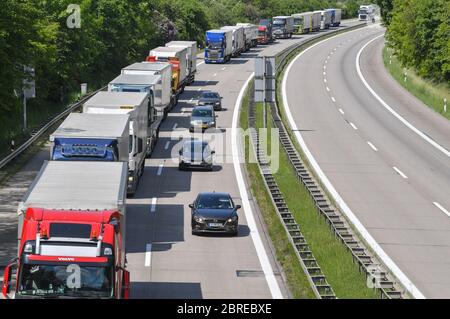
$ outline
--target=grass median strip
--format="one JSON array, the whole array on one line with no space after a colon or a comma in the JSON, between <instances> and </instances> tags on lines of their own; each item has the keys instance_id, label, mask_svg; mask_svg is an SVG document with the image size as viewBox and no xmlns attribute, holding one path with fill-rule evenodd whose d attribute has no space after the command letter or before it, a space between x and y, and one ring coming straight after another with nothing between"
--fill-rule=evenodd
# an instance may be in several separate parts
<instances>
[{"instance_id":1,"label":"grass median strip","mask_svg":"<svg viewBox=\"0 0 450 319\"><path fill-rule=\"evenodd\" d=\"M311 287L292 246L289 241L283 226L278 217L269 194L266 189L257 164L248 162L248 152L252 152L251 146L247 140L245 148L248 151L246 155L246 171L253 196L258 204L275 250L277 260L285 272L288 287L294 298L301 299L311 299L315 297ZM240 117L240 127L245 130L248 129L249 92L248 91L243 100Z\"/></svg>"},{"instance_id":2,"label":"grass median strip","mask_svg":"<svg viewBox=\"0 0 450 319\"><path fill-rule=\"evenodd\" d=\"M279 145L279 170L273 171L275 179L284 197L288 206L300 228L309 246L328 281L334 290L338 298L377 298L378 294L376 290L367 287L365 274L360 272L357 264L353 262L353 258L351 254L339 240L335 236L323 217L319 215L314 202L306 188L298 179L281 144ZM261 104L256 105L256 121L260 126L263 122L263 109ZM268 135L272 126L270 114L267 114ZM268 150L271 150L270 139L270 135L268 138Z\"/></svg>"},{"instance_id":3,"label":"grass median strip","mask_svg":"<svg viewBox=\"0 0 450 319\"><path fill-rule=\"evenodd\" d=\"M411 69L407 69L406 82L405 81L405 70L393 53L391 49L384 47L382 53L384 65L393 78L402 86L413 95L420 100L426 105L442 115L448 119L450 119L450 85L443 83L434 83L429 80L424 79L418 75ZM447 109L444 113L444 99L447 98Z\"/></svg>"}]
</instances>

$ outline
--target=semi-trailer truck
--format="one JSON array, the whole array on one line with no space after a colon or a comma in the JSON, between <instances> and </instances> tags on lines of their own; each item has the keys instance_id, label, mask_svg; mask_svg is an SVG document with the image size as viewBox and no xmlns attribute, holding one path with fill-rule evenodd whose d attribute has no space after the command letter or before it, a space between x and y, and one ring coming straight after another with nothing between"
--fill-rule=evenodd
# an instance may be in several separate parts
<instances>
[{"instance_id":1,"label":"semi-trailer truck","mask_svg":"<svg viewBox=\"0 0 450 319\"><path fill-rule=\"evenodd\" d=\"M58 161L119 161L128 162L129 156L129 115L125 114L99 114L71 113L50 137L50 159Z\"/></svg>"},{"instance_id":2,"label":"semi-trailer truck","mask_svg":"<svg viewBox=\"0 0 450 319\"><path fill-rule=\"evenodd\" d=\"M18 206L18 257L5 268L2 293L5 298L128 298L129 294L130 274L126 269L126 186L128 170L126 162L73 162L45 161L40 171Z\"/></svg>"},{"instance_id":3,"label":"semi-trailer truck","mask_svg":"<svg viewBox=\"0 0 450 319\"><path fill-rule=\"evenodd\" d=\"M312 27L312 12L305 12L303 13L293 14L292 16L294 19L294 23L293 21L294 27L294 34L301 34L308 33L311 31Z\"/></svg>"},{"instance_id":4,"label":"semi-trailer truck","mask_svg":"<svg viewBox=\"0 0 450 319\"><path fill-rule=\"evenodd\" d=\"M188 82L188 49L185 47L158 47L151 50L147 58L147 62L169 62L172 66L172 75L176 89L176 94L178 95L184 92L185 87Z\"/></svg>"},{"instance_id":5,"label":"semi-trailer truck","mask_svg":"<svg viewBox=\"0 0 450 319\"><path fill-rule=\"evenodd\" d=\"M320 11L321 19L320 29L329 29L331 24L331 12L326 10L318 10L319 13Z\"/></svg>"},{"instance_id":6,"label":"semi-trailer truck","mask_svg":"<svg viewBox=\"0 0 450 319\"><path fill-rule=\"evenodd\" d=\"M236 57L240 55L245 49L245 41L244 28L241 26L224 26L220 29L223 30L231 30L232 32L232 46L233 48L232 57Z\"/></svg>"},{"instance_id":7,"label":"semi-trailer truck","mask_svg":"<svg viewBox=\"0 0 450 319\"><path fill-rule=\"evenodd\" d=\"M313 13L312 11L311 27L311 31L316 32L320 31L321 27L321 12L319 11L314 11Z\"/></svg>"},{"instance_id":8,"label":"semi-trailer truck","mask_svg":"<svg viewBox=\"0 0 450 319\"><path fill-rule=\"evenodd\" d=\"M83 104L83 113L104 114L129 114L130 118L130 123L129 138L130 142L129 147L129 156L128 163L129 169L128 186L127 190L129 195L133 196L139 184L139 182L144 172L145 164L145 159L148 154L149 143L148 136L149 127L148 122L149 118L148 113L149 110L148 93L120 92L108 92L100 91Z\"/></svg>"},{"instance_id":9,"label":"semi-trailer truck","mask_svg":"<svg viewBox=\"0 0 450 319\"><path fill-rule=\"evenodd\" d=\"M231 60L232 55L233 51L233 30L210 30L206 32L206 40L205 55L204 59L206 64L213 63L225 63Z\"/></svg>"},{"instance_id":10,"label":"semi-trailer truck","mask_svg":"<svg viewBox=\"0 0 450 319\"><path fill-rule=\"evenodd\" d=\"M275 16L277 17L273 17L273 33L276 39L277 38L291 38L294 32L294 18L291 16Z\"/></svg>"},{"instance_id":11,"label":"semi-trailer truck","mask_svg":"<svg viewBox=\"0 0 450 319\"><path fill-rule=\"evenodd\" d=\"M258 27L255 25L248 23L238 23L235 25L240 26L244 27L245 45L245 51L247 51L251 48L256 47L258 43Z\"/></svg>"},{"instance_id":12,"label":"semi-trailer truck","mask_svg":"<svg viewBox=\"0 0 450 319\"><path fill-rule=\"evenodd\" d=\"M361 5L359 9L358 15L359 21L372 21L374 18L375 11L373 6L371 5Z\"/></svg>"},{"instance_id":13,"label":"semi-trailer truck","mask_svg":"<svg viewBox=\"0 0 450 319\"><path fill-rule=\"evenodd\" d=\"M187 72L188 76L187 85L189 85L195 82L195 76L197 69L197 42L195 41L172 41L168 43L167 42L166 47L176 47L187 48L187 62L188 60L187 67Z\"/></svg>"},{"instance_id":14,"label":"semi-trailer truck","mask_svg":"<svg viewBox=\"0 0 450 319\"><path fill-rule=\"evenodd\" d=\"M153 151L155 147L159 137L160 126L163 118L167 117L167 113L162 113L162 110L157 110L154 105L155 97L157 90L157 86L160 80L160 76L156 75L132 74L122 74L109 83L108 88L108 92L140 92L149 94L148 124L147 145L148 143L147 153L147 157L149 157Z\"/></svg>"},{"instance_id":15,"label":"semi-trailer truck","mask_svg":"<svg viewBox=\"0 0 450 319\"><path fill-rule=\"evenodd\" d=\"M268 44L274 42L273 30L273 26L272 19L260 19L258 29L258 43L261 44Z\"/></svg>"},{"instance_id":16,"label":"semi-trailer truck","mask_svg":"<svg viewBox=\"0 0 450 319\"><path fill-rule=\"evenodd\" d=\"M176 95L177 87L172 82L172 67L170 63L166 62L137 62L122 69L122 74L139 75L152 75L159 76L160 78L156 86L155 95L155 107L160 117L165 118L170 110L177 104L178 95Z\"/></svg>"},{"instance_id":17,"label":"semi-trailer truck","mask_svg":"<svg viewBox=\"0 0 450 319\"><path fill-rule=\"evenodd\" d=\"M330 26L334 27L338 27L340 25L341 21L341 17L342 9L332 8L330 9L325 10L329 12L330 12L331 16Z\"/></svg>"}]
</instances>

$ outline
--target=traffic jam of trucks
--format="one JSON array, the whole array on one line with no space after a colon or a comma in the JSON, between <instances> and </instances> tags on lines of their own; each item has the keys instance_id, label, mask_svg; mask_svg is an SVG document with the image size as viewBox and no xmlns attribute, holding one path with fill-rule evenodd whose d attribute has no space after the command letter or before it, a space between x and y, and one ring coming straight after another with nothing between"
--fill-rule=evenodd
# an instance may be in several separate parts
<instances>
[{"instance_id":1,"label":"traffic jam of trucks","mask_svg":"<svg viewBox=\"0 0 450 319\"><path fill-rule=\"evenodd\" d=\"M100 91L94 94L82 104L82 113L71 113L50 136L50 160L45 163L18 206L18 255L5 269L2 287L2 298L129 298L132 275L127 271L126 256L126 198L134 195L144 174L146 158L150 157L158 142L160 126L176 105L186 86L194 84L197 71L197 41L172 41L164 45L150 50L145 60L123 67L120 74L108 84L107 91ZM272 43L278 38L291 38L293 34L316 32L323 28L340 26L341 9L328 9L317 11L261 19L258 25L243 23L206 31L204 57L204 63L226 63L258 45ZM241 206L230 203L229 211L223 216L224 224L200 224L196 219L194 232L228 232L237 235L237 210ZM196 161L191 157L199 153L190 146L210 147L201 143L190 143L182 154L183 161L191 163L189 168L195 168ZM209 103L221 104L221 96L214 92L205 91L208 95L199 107L215 109L215 105ZM200 197L227 200L227 193L205 193ZM211 167L209 159L201 159ZM234 223L232 228L227 223L230 219ZM209 150L210 157L215 153ZM197 202L189 206L196 207Z\"/></svg>"}]
</instances>

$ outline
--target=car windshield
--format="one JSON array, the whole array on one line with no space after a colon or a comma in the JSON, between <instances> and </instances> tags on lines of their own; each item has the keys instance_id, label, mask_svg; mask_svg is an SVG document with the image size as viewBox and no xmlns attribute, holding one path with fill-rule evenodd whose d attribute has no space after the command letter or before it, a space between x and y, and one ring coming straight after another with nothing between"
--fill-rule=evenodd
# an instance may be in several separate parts
<instances>
[{"instance_id":1,"label":"car windshield","mask_svg":"<svg viewBox=\"0 0 450 319\"><path fill-rule=\"evenodd\" d=\"M229 209L233 208L233 204L230 197L226 196L212 195L203 195L198 199L197 206L198 209Z\"/></svg>"},{"instance_id":2,"label":"car windshield","mask_svg":"<svg viewBox=\"0 0 450 319\"><path fill-rule=\"evenodd\" d=\"M192 113L192 116L197 117L212 117L212 110L206 109L194 109Z\"/></svg>"},{"instance_id":3,"label":"car windshield","mask_svg":"<svg viewBox=\"0 0 450 319\"><path fill-rule=\"evenodd\" d=\"M206 98L211 99L218 98L218 94L216 93L203 93L202 96L202 98Z\"/></svg>"},{"instance_id":4,"label":"car windshield","mask_svg":"<svg viewBox=\"0 0 450 319\"><path fill-rule=\"evenodd\" d=\"M201 143L197 142L190 142L183 145L183 154L198 153L206 153L204 154L210 153L208 144Z\"/></svg>"},{"instance_id":5,"label":"car windshield","mask_svg":"<svg viewBox=\"0 0 450 319\"><path fill-rule=\"evenodd\" d=\"M18 293L23 295L42 296L63 296L107 298L112 296L112 269L109 267L85 266L81 266L77 264L61 265L40 265L24 264L20 273Z\"/></svg>"}]
</instances>

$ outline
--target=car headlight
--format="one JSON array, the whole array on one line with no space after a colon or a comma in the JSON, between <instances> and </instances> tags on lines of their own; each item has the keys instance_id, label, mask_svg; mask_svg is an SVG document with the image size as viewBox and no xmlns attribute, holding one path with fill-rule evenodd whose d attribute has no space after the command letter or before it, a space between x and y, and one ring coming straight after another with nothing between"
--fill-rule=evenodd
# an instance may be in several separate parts
<instances>
[{"instance_id":1,"label":"car headlight","mask_svg":"<svg viewBox=\"0 0 450 319\"><path fill-rule=\"evenodd\" d=\"M232 217L227 220L228 224L229 223L235 222L238 218L238 216L236 215Z\"/></svg>"},{"instance_id":2,"label":"car headlight","mask_svg":"<svg viewBox=\"0 0 450 319\"><path fill-rule=\"evenodd\" d=\"M220 102L216 102L215 105L220 105Z\"/></svg>"},{"instance_id":3,"label":"car headlight","mask_svg":"<svg viewBox=\"0 0 450 319\"><path fill-rule=\"evenodd\" d=\"M129 176L128 179L129 182L133 182L134 181L134 177L133 176Z\"/></svg>"},{"instance_id":4,"label":"car headlight","mask_svg":"<svg viewBox=\"0 0 450 319\"><path fill-rule=\"evenodd\" d=\"M197 216L193 218L196 220L194 221L201 223L204 221L203 217Z\"/></svg>"}]
</instances>

